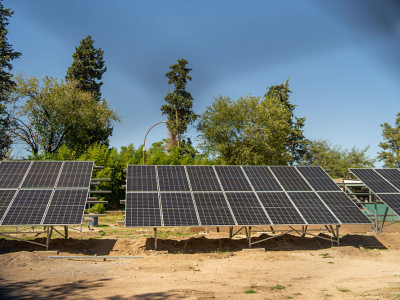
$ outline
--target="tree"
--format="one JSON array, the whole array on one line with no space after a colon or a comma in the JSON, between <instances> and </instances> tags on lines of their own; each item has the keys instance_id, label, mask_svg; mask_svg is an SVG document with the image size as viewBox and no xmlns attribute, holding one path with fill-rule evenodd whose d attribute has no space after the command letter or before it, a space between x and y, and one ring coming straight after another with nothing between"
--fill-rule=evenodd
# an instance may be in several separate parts
<instances>
[{"instance_id":1,"label":"tree","mask_svg":"<svg viewBox=\"0 0 400 300\"><path fill-rule=\"evenodd\" d=\"M74 60L72 64L68 69L66 79L67 81L73 79L81 90L92 93L94 98L98 101L100 101L101 97L100 89L103 83L101 80L104 73L106 72L107 68L103 59L104 51L101 50L94 47L94 41L90 35L89 35L81 41L79 46L75 48L75 52L72 56Z\"/></svg>"},{"instance_id":2,"label":"tree","mask_svg":"<svg viewBox=\"0 0 400 300\"><path fill-rule=\"evenodd\" d=\"M15 83L12 78L13 75L9 72L12 70L11 60L12 61L20 57L21 53L14 51L8 41L7 37L8 31L7 26L9 25L8 18L12 16L14 12L9 9L5 9L0 0L0 160L5 158L12 142L11 137L9 134L9 129L11 125L11 120L6 109L6 105L9 101L9 97L12 90L15 87Z\"/></svg>"},{"instance_id":3,"label":"tree","mask_svg":"<svg viewBox=\"0 0 400 300\"><path fill-rule=\"evenodd\" d=\"M173 92L166 95L165 100L168 103L161 106L162 115L167 115L168 121L167 125L170 135L171 145L181 146L182 133L183 135L187 130L188 125L194 122L198 116L192 111L193 99L190 93L186 91L187 80L193 80L188 74L192 69L186 68L188 61L184 59L180 59L177 64L170 66L171 71L165 75L169 79L167 84L174 84L175 87Z\"/></svg>"},{"instance_id":4,"label":"tree","mask_svg":"<svg viewBox=\"0 0 400 300\"><path fill-rule=\"evenodd\" d=\"M328 140L317 140L315 141L310 141L306 148L306 152L302 159L301 165L312 166L321 166L322 168L330 170L329 175L334 178L344 178L348 177L348 168L370 168L374 167L375 159L369 157L367 153L369 146L362 149L359 149L354 146L351 150L343 149L338 145L333 146Z\"/></svg>"},{"instance_id":5,"label":"tree","mask_svg":"<svg viewBox=\"0 0 400 300\"><path fill-rule=\"evenodd\" d=\"M27 78L20 74L16 77L17 86L13 94L14 108L12 112L12 116L15 124L12 130L12 136L19 141L27 144L32 153L37 154L42 151L46 153L54 153L64 144L74 151L77 157L83 153L89 146L94 144L90 134L98 129L111 128L119 119L116 113L110 109L109 105L105 100L99 101L94 100L91 93L83 91L76 87L76 83L73 81L58 83L56 79L45 77L41 85L39 77L31 77Z\"/></svg>"},{"instance_id":6,"label":"tree","mask_svg":"<svg viewBox=\"0 0 400 300\"><path fill-rule=\"evenodd\" d=\"M281 103L285 106L289 113L286 118L286 121L289 125L291 129L286 145L291 155L291 159L289 160L289 164L292 165L295 163L300 163L301 159L305 153L309 141L304 137L302 128L304 127L306 118L298 118L294 116L294 110L297 105L294 105L289 102L290 93L293 93L289 89L289 77L284 85L282 84L269 87L265 97L274 97L278 98Z\"/></svg>"},{"instance_id":7,"label":"tree","mask_svg":"<svg viewBox=\"0 0 400 300\"><path fill-rule=\"evenodd\" d=\"M291 157L289 152L286 146L288 137L291 131L290 125L286 121L290 113L287 109L276 96L271 96L262 98L249 95L236 101L232 101L229 97L218 96L200 117L197 128L200 134L201 143L200 147L214 155L218 159L220 164L243 165L283 165L287 164Z\"/></svg>"},{"instance_id":8,"label":"tree","mask_svg":"<svg viewBox=\"0 0 400 300\"><path fill-rule=\"evenodd\" d=\"M395 123L395 127L393 127L387 123L381 124L383 131L382 135L385 141L380 143L379 147L383 148L384 151L378 152L378 160L384 162L384 167L391 168L400 168L400 112L399 112L396 119Z\"/></svg>"}]
</instances>

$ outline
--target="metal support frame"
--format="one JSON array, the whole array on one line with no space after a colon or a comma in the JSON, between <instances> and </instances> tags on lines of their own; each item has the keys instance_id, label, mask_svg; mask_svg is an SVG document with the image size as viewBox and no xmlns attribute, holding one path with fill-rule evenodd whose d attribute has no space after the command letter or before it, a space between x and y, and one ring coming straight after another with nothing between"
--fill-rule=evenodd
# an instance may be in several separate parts
<instances>
[{"instance_id":1,"label":"metal support frame","mask_svg":"<svg viewBox=\"0 0 400 300\"><path fill-rule=\"evenodd\" d=\"M251 241L251 226L245 227L246 237L248 241L248 245L250 249L252 245L259 243L288 234L292 232L296 232L298 234L302 237L305 237L306 235L310 235L314 237L326 240L337 243L339 246L340 244L339 231L340 225L334 225L337 227L335 228L331 225L325 225L326 231L332 235L331 239L324 237L323 237L310 233L310 231L325 231L321 228L322 229L310 229L306 228L309 227L303 225L301 230L296 229L291 226L288 226L292 229L291 230L287 230L277 235L272 236L258 241L252 242ZM271 225L271 231L263 231L261 232L270 233L275 232ZM253 231L256 232L258 231Z\"/></svg>"},{"instance_id":2,"label":"metal support frame","mask_svg":"<svg viewBox=\"0 0 400 300\"><path fill-rule=\"evenodd\" d=\"M154 228L154 232L155 244L155 250L157 250L157 228Z\"/></svg>"}]
</instances>

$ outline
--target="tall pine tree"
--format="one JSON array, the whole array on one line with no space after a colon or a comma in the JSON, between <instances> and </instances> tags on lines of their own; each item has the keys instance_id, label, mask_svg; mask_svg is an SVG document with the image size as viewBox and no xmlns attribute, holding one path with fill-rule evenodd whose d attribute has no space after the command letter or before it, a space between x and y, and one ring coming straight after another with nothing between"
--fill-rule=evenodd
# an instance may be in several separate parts
<instances>
[{"instance_id":1,"label":"tall pine tree","mask_svg":"<svg viewBox=\"0 0 400 300\"><path fill-rule=\"evenodd\" d=\"M84 91L92 93L93 98L101 103L101 94L100 89L103 83L101 80L104 73L106 72L107 68L103 59L104 51L99 48L98 49L94 47L94 41L90 35L89 35L81 41L79 46L75 48L75 52L72 56L74 60L72 64L68 69L67 73L66 80L73 80L77 82L77 87ZM85 133L88 141L81 150L82 153L89 146L98 143L109 146L109 138L112 134L113 130L113 126L107 126L105 127L89 131ZM66 145L70 146L68 141Z\"/></svg>"},{"instance_id":2,"label":"tall pine tree","mask_svg":"<svg viewBox=\"0 0 400 300\"><path fill-rule=\"evenodd\" d=\"M288 163L292 165L295 163L300 163L301 159L306 152L306 147L309 142L303 135L303 128L305 124L305 118L298 118L294 116L294 110L297 105L290 104L289 98L292 91L289 90L289 79L287 79L286 83L269 87L265 97L277 97L280 101L286 108L290 112L287 118L287 122L290 126L291 130L288 139L287 144L287 148L291 154L292 157Z\"/></svg>"},{"instance_id":3,"label":"tall pine tree","mask_svg":"<svg viewBox=\"0 0 400 300\"><path fill-rule=\"evenodd\" d=\"M10 72L12 69L11 61L20 57L21 53L14 51L8 41L7 37L8 31L7 26L9 25L8 18L12 16L14 12L9 9L5 9L0 0L0 160L4 159L12 142L9 132L11 121L6 110L6 105L9 100L9 95L16 83L12 80L12 75Z\"/></svg>"},{"instance_id":4,"label":"tall pine tree","mask_svg":"<svg viewBox=\"0 0 400 300\"><path fill-rule=\"evenodd\" d=\"M169 79L167 84L174 84L175 87L173 93L168 93L164 100L168 103L161 106L162 115L167 115L168 121L167 125L170 135L172 145L181 146L182 142L182 136L187 130L188 125L196 120L197 116L192 109L193 99L190 93L186 91L186 87L187 81L192 79L188 74L192 69L187 68L188 61L184 59L180 59L177 64L170 66L171 71L165 75Z\"/></svg>"},{"instance_id":5,"label":"tall pine tree","mask_svg":"<svg viewBox=\"0 0 400 300\"><path fill-rule=\"evenodd\" d=\"M94 47L94 41L90 35L89 35L81 41L79 46L75 48L75 52L72 56L74 60L72 64L68 69L66 79L75 79L79 85L78 87L83 90L92 93L94 98L98 101L101 99L101 94L100 89L103 83L101 80L104 73L106 72L107 68L103 59L104 51L101 50Z\"/></svg>"}]
</instances>

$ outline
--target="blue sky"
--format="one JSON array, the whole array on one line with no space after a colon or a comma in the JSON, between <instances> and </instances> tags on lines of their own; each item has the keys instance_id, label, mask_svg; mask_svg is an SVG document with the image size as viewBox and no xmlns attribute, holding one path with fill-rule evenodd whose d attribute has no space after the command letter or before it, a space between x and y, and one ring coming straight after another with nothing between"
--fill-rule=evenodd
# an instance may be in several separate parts
<instances>
[{"instance_id":1,"label":"blue sky","mask_svg":"<svg viewBox=\"0 0 400 300\"><path fill-rule=\"evenodd\" d=\"M142 144L147 131L153 124L166 119L161 114L160 108L168 91L166 74L169 66L184 58L189 61L193 80L186 86L194 99L194 111L200 115L218 94L236 99L247 94L264 95L267 87L285 82L290 76L291 102L297 105L295 116L306 117L305 136L310 139L326 139L345 148L370 146L369 155L374 158L381 149L377 146L382 140L380 124L387 122L393 125L400 108L400 1L343 0L339 1L316 0L258 1L139 1L76 0L64 1L42 0L6 0L2 3L16 12L10 20L8 39L14 49L22 53L22 57L13 62L14 72L22 70L28 75L49 76L62 79L72 61L72 55L82 39L90 34L95 41L95 47L103 49L107 71L103 76L102 95L122 117L123 123L116 127L110 145L118 148L132 143L137 147ZM152 130L147 139L146 146L165 138L168 133L163 123ZM192 127L187 135L195 139L197 132Z\"/></svg>"}]
</instances>

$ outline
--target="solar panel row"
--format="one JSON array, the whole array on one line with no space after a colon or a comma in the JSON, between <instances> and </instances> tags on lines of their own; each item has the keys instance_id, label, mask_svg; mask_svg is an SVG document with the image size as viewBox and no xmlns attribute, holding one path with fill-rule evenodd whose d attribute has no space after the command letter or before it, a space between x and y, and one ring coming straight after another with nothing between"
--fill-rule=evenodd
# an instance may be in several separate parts
<instances>
[{"instance_id":1,"label":"solar panel row","mask_svg":"<svg viewBox=\"0 0 400 300\"><path fill-rule=\"evenodd\" d=\"M82 221L85 206L89 190L94 162L61 162L26 161L22 162L0 162L0 226L45 225L79 225Z\"/></svg>"},{"instance_id":2,"label":"solar panel row","mask_svg":"<svg viewBox=\"0 0 400 300\"><path fill-rule=\"evenodd\" d=\"M370 224L369 220L320 167L278 167L256 166L141 166L129 165L127 169L127 181L126 216L125 223L127 227L190 226L231 226L269 225L344 224L363 223ZM155 175L150 177L145 175L150 173ZM335 201L340 201L339 207Z\"/></svg>"},{"instance_id":3,"label":"solar panel row","mask_svg":"<svg viewBox=\"0 0 400 300\"><path fill-rule=\"evenodd\" d=\"M351 172L359 179L385 203L390 209L400 216L400 170L396 169L350 169Z\"/></svg>"}]
</instances>

